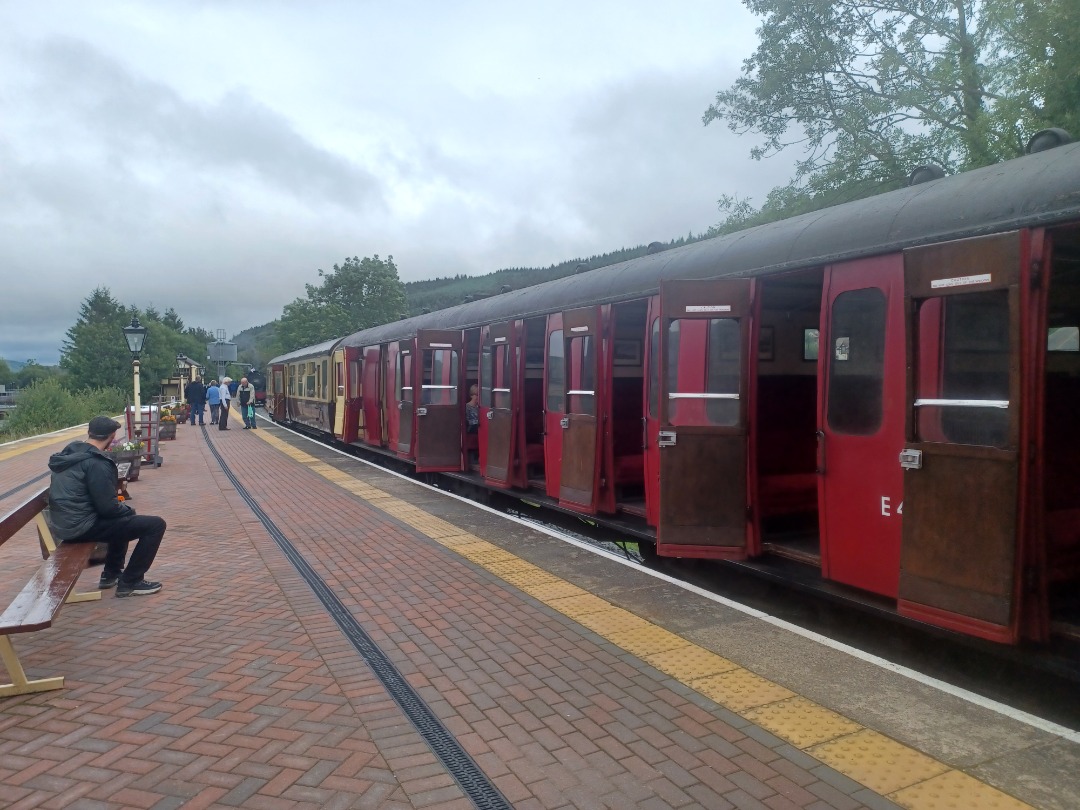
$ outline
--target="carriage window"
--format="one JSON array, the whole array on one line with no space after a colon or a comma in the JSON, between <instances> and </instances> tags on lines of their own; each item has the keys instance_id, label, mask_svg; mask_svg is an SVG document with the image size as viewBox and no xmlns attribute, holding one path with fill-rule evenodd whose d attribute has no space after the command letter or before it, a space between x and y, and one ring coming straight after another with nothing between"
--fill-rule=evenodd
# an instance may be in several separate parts
<instances>
[{"instance_id":1,"label":"carriage window","mask_svg":"<svg viewBox=\"0 0 1080 810\"><path fill-rule=\"evenodd\" d=\"M562 413L564 409L563 403L565 388L564 382L565 372L563 330L556 330L550 333L547 357L547 373L548 377L546 397L546 410L551 413Z\"/></svg>"},{"instance_id":2,"label":"carriage window","mask_svg":"<svg viewBox=\"0 0 1080 810\"><path fill-rule=\"evenodd\" d=\"M816 328L805 328L803 331L803 340L802 359L805 361L817 361L819 354L819 330Z\"/></svg>"},{"instance_id":3,"label":"carriage window","mask_svg":"<svg viewBox=\"0 0 1080 810\"><path fill-rule=\"evenodd\" d=\"M423 353L423 376L421 402L425 404L455 405L458 400L458 352L448 348L439 349L425 349Z\"/></svg>"},{"instance_id":4,"label":"carriage window","mask_svg":"<svg viewBox=\"0 0 1080 810\"><path fill-rule=\"evenodd\" d=\"M650 339L649 358L649 416L655 419L658 415L659 391L659 358L660 318L655 318L652 323Z\"/></svg>"},{"instance_id":5,"label":"carriage window","mask_svg":"<svg viewBox=\"0 0 1080 810\"><path fill-rule=\"evenodd\" d=\"M919 301L916 415L916 434L919 440L996 447L1004 447L1008 443L1010 370L1008 290L996 290Z\"/></svg>"},{"instance_id":6,"label":"carriage window","mask_svg":"<svg viewBox=\"0 0 1080 810\"><path fill-rule=\"evenodd\" d=\"M740 421L741 329L739 320L729 319L679 319L669 322L666 341L667 423L673 426L710 425L733 426Z\"/></svg>"},{"instance_id":7,"label":"carriage window","mask_svg":"<svg viewBox=\"0 0 1080 810\"><path fill-rule=\"evenodd\" d=\"M399 352L397 360L397 373L396 377L397 397L398 401L411 403L413 400L413 387L404 383L411 383L412 369L412 358L410 352L406 351Z\"/></svg>"},{"instance_id":8,"label":"carriage window","mask_svg":"<svg viewBox=\"0 0 1080 810\"><path fill-rule=\"evenodd\" d=\"M568 342L567 350L567 389L566 393L567 411L571 413L596 416L596 341L591 335L570 338Z\"/></svg>"},{"instance_id":9,"label":"carriage window","mask_svg":"<svg viewBox=\"0 0 1080 810\"><path fill-rule=\"evenodd\" d=\"M711 424L729 426L738 425L740 416L741 345L740 322L731 318L709 320L707 355L707 371L705 393L710 396L705 401L706 416Z\"/></svg>"},{"instance_id":10,"label":"carriage window","mask_svg":"<svg viewBox=\"0 0 1080 810\"><path fill-rule=\"evenodd\" d=\"M510 357L509 346L503 343L492 346L493 353L490 395L486 401L490 407L500 409L510 409Z\"/></svg>"},{"instance_id":11,"label":"carriage window","mask_svg":"<svg viewBox=\"0 0 1080 810\"><path fill-rule=\"evenodd\" d=\"M493 347L485 343L481 353L481 363L480 378L481 386L479 399L480 403L490 407L492 397L492 393L494 374L494 369L493 365L494 355Z\"/></svg>"},{"instance_id":12,"label":"carriage window","mask_svg":"<svg viewBox=\"0 0 1080 810\"><path fill-rule=\"evenodd\" d=\"M882 290L870 288L840 293L832 303L829 355L828 424L837 433L867 435L875 433L881 425L884 370L886 300Z\"/></svg>"},{"instance_id":13,"label":"carriage window","mask_svg":"<svg viewBox=\"0 0 1080 810\"><path fill-rule=\"evenodd\" d=\"M321 366L321 398L324 400L328 399L328 361L323 359Z\"/></svg>"},{"instance_id":14,"label":"carriage window","mask_svg":"<svg viewBox=\"0 0 1080 810\"><path fill-rule=\"evenodd\" d=\"M316 394L316 379L314 373L310 373L306 376L305 385L305 397L314 398Z\"/></svg>"},{"instance_id":15,"label":"carriage window","mask_svg":"<svg viewBox=\"0 0 1080 810\"><path fill-rule=\"evenodd\" d=\"M349 376L348 383L350 399L358 399L360 396L360 361L356 360L349 360Z\"/></svg>"},{"instance_id":16,"label":"carriage window","mask_svg":"<svg viewBox=\"0 0 1080 810\"><path fill-rule=\"evenodd\" d=\"M1048 337L1047 350L1050 352L1080 352L1080 328L1073 326L1067 326L1065 327L1053 327L1048 330Z\"/></svg>"}]
</instances>

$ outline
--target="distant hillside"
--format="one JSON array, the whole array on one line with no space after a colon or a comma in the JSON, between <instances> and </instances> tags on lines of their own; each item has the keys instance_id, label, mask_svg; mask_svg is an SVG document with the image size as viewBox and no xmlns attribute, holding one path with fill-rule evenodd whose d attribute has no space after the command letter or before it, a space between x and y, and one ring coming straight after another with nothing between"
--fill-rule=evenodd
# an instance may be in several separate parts
<instances>
[{"instance_id":1,"label":"distant hillside","mask_svg":"<svg viewBox=\"0 0 1080 810\"><path fill-rule=\"evenodd\" d=\"M522 288L629 260L646 254L702 240L705 236L689 236L665 243L654 243L592 256L587 259L577 258L544 268L509 268L478 276L460 275L423 281L405 283L409 315L415 315L456 305L468 301Z\"/></svg>"},{"instance_id":2,"label":"distant hillside","mask_svg":"<svg viewBox=\"0 0 1080 810\"><path fill-rule=\"evenodd\" d=\"M408 315L416 315L441 309L474 300L568 276L578 272L586 272L655 252L703 240L708 237L690 235L665 243L657 242L594 256L569 260L544 268L509 268L478 276L461 275L405 283ZM232 341L236 343L240 361L261 367L268 360L281 353L276 340L277 320L267 324L247 329L233 336Z\"/></svg>"}]
</instances>

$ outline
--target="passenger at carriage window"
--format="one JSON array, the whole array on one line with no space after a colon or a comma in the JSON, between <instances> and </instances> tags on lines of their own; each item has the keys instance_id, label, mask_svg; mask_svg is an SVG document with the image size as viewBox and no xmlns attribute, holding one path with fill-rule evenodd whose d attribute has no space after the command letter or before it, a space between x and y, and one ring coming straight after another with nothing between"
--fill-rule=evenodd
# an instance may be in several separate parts
<instances>
[{"instance_id":1,"label":"passenger at carriage window","mask_svg":"<svg viewBox=\"0 0 1080 810\"><path fill-rule=\"evenodd\" d=\"M219 383L215 378L211 382L206 392L206 399L210 407L211 417L210 425L218 425L221 402Z\"/></svg>"},{"instance_id":2,"label":"passenger at carriage window","mask_svg":"<svg viewBox=\"0 0 1080 810\"><path fill-rule=\"evenodd\" d=\"M477 385L473 384L469 390L469 399L466 404L465 408L466 426L466 432L472 434L478 432L480 422Z\"/></svg>"}]
</instances>

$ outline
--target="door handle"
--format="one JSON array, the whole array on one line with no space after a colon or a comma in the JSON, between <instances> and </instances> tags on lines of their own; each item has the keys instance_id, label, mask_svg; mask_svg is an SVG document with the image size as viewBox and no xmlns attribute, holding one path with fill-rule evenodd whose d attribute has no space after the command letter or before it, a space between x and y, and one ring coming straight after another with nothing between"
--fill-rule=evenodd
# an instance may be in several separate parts
<instances>
[{"instance_id":1,"label":"door handle","mask_svg":"<svg viewBox=\"0 0 1080 810\"><path fill-rule=\"evenodd\" d=\"M560 419L560 425L562 429L568 429L570 425L570 421L568 417L564 417Z\"/></svg>"},{"instance_id":2,"label":"door handle","mask_svg":"<svg viewBox=\"0 0 1080 810\"><path fill-rule=\"evenodd\" d=\"M492 420L493 418L493 410L489 410L486 414L488 420Z\"/></svg>"},{"instance_id":3,"label":"door handle","mask_svg":"<svg viewBox=\"0 0 1080 810\"><path fill-rule=\"evenodd\" d=\"M428 411L426 407L421 407L416 409L416 414L419 418L419 416L426 416Z\"/></svg>"},{"instance_id":4,"label":"door handle","mask_svg":"<svg viewBox=\"0 0 1080 810\"><path fill-rule=\"evenodd\" d=\"M918 470L922 468L922 451L918 450L905 448L900 452L899 459L900 466L904 469Z\"/></svg>"}]
</instances>

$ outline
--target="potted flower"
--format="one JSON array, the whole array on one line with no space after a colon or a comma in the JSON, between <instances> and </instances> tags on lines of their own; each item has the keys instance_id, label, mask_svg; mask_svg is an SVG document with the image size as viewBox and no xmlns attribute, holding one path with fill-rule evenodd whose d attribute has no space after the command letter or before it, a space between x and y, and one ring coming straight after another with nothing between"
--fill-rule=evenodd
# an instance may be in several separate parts
<instances>
[{"instance_id":1,"label":"potted flower","mask_svg":"<svg viewBox=\"0 0 1080 810\"><path fill-rule=\"evenodd\" d=\"M141 461L145 446L143 442L127 440L112 443L108 451L117 465L118 475L118 481L134 481L138 479L141 465Z\"/></svg>"},{"instance_id":2,"label":"potted flower","mask_svg":"<svg viewBox=\"0 0 1080 810\"><path fill-rule=\"evenodd\" d=\"M176 438L177 419L172 410L168 407L163 407L160 412L160 421L158 433L158 438L164 440L171 440Z\"/></svg>"}]
</instances>

